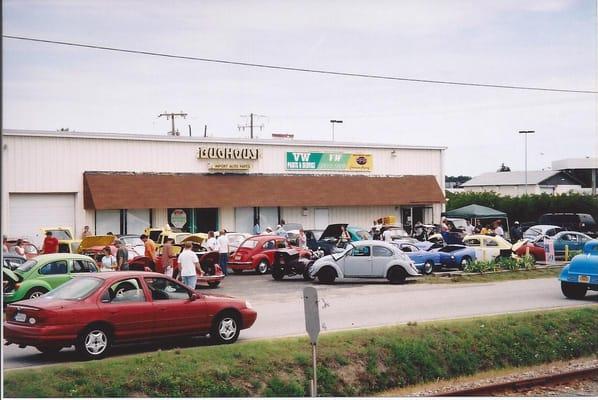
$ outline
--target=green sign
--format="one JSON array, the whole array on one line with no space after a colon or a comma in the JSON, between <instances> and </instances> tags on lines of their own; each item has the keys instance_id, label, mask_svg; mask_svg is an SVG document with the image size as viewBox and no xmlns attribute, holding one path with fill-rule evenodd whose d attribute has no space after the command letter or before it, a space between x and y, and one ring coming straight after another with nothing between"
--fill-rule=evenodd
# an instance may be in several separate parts
<instances>
[{"instance_id":1,"label":"green sign","mask_svg":"<svg viewBox=\"0 0 598 400\"><path fill-rule=\"evenodd\" d=\"M371 171L373 163L372 154L334 153L309 152L286 152L286 170L326 170L349 171Z\"/></svg>"}]
</instances>

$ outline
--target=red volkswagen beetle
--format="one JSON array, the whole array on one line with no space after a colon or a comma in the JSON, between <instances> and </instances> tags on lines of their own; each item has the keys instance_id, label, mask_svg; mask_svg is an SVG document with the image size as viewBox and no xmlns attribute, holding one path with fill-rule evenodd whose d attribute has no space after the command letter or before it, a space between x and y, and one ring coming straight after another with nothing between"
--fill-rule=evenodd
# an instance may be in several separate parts
<instances>
[{"instance_id":1,"label":"red volkswagen beetle","mask_svg":"<svg viewBox=\"0 0 598 400\"><path fill-rule=\"evenodd\" d=\"M546 257L545 252L543 241L543 237L532 240L524 239L522 242L516 243L513 247L515 254L521 257L525 256L529 251L529 255L533 258L535 262L540 261L546 261Z\"/></svg>"},{"instance_id":2,"label":"red volkswagen beetle","mask_svg":"<svg viewBox=\"0 0 598 400\"><path fill-rule=\"evenodd\" d=\"M301 256L309 257L310 252L291 245L284 237L273 235L256 235L246 239L233 254L230 258L227 266L236 273L240 273L246 270L253 270L260 274L266 274L274 261L274 256L277 249L286 248L293 248L299 251Z\"/></svg>"},{"instance_id":3,"label":"red volkswagen beetle","mask_svg":"<svg viewBox=\"0 0 598 400\"><path fill-rule=\"evenodd\" d=\"M161 274L150 272L96 272L77 277L40 297L7 305L4 327L4 337L7 344L15 343L21 347L33 346L43 353L59 352L63 347L75 345L77 350L87 358L102 358L107 354L113 344L208 334L215 343L232 343L236 341L241 330L251 327L256 320L257 314L245 300L222 296L205 295Z\"/></svg>"}]
</instances>

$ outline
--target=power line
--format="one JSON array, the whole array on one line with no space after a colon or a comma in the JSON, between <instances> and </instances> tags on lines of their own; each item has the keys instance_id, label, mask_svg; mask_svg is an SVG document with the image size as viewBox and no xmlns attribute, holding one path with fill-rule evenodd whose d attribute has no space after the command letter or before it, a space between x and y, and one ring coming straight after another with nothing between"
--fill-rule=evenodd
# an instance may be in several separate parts
<instances>
[{"instance_id":1,"label":"power line","mask_svg":"<svg viewBox=\"0 0 598 400\"><path fill-rule=\"evenodd\" d=\"M170 58L233 65L259 68L290 71L332 75L387 80L448 85L476 87L507 89L551 92L593 94L598 94L598 91L551 88L541 87L533 87L513 85L505 85L452 81L410 78L401 77L336 71L283 66L267 64L252 63L236 61L197 57L128 49L69 42L33 38L9 35L2 35L4 38L29 41L42 43L53 44L110 51Z\"/></svg>"}]
</instances>

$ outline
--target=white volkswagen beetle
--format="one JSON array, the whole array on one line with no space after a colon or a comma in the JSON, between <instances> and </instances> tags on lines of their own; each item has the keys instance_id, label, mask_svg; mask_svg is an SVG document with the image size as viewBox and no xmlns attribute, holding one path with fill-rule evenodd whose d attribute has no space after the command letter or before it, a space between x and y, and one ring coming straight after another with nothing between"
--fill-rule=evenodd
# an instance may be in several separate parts
<instances>
[{"instance_id":1,"label":"white volkswagen beetle","mask_svg":"<svg viewBox=\"0 0 598 400\"><path fill-rule=\"evenodd\" d=\"M331 283L337 278L384 278L393 283L404 282L408 276L420 276L413 262L401 251L396 246L375 240L366 240L348 243L343 252L332 254L319 259L310 267L309 273L312 278L316 278L323 283Z\"/></svg>"}]
</instances>

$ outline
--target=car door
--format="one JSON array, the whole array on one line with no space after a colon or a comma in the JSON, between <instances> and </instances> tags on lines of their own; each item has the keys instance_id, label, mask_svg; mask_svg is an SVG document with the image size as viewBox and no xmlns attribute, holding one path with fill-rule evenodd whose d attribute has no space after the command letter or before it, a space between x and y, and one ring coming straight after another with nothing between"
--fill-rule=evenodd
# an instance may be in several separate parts
<instances>
[{"instance_id":1,"label":"car door","mask_svg":"<svg viewBox=\"0 0 598 400\"><path fill-rule=\"evenodd\" d=\"M71 278L70 274L68 273L70 260L58 260L54 261L51 261L40 267L37 272L39 278L48 283L51 288L55 288L66 282L70 280Z\"/></svg>"},{"instance_id":2,"label":"car door","mask_svg":"<svg viewBox=\"0 0 598 400\"><path fill-rule=\"evenodd\" d=\"M356 246L351 250L350 254L345 257L343 265L344 270L343 272L346 277L368 277L372 275L372 257L370 245L362 245L360 246Z\"/></svg>"},{"instance_id":3,"label":"car door","mask_svg":"<svg viewBox=\"0 0 598 400\"><path fill-rule=\"evenodd\" d=\"M393 251L383 246L378 246L374 245L372 248L372 276L377 277L386 277L386 269L389 263L393 259L394 255Z\"/></svg>"},{"instance_id":4,"label":"car door","mask_svg":"<svg viewBox=\"0 0 598 400\"><path fill-rule=\"evenodd\" d=\"M485 238L483 241L482 248L486 258L482 260L484 261L488 261L495 260L500 254L500 248L499 244L495 239L489 238Z\"/></svg>"},{"instance_id":5,"label":"car door","mask_svg":"<svg viewBox=\"0 0 598 400\"><path fill-rule=\"evenodd\" d=\"M114 328L114 333L116 340L122 341L139 340L150 338L154 335L154 327L155 311L153 305L138 278L124 278L115 282L105 289L99 300L98 307L105 320L107 320Z\"/></svg>"},{"instance_id":6,"label":"car door","mask_svg":"<svg viewBox=\"0 0 598 400\"><path fill-rule=\"evenodd\" d=\"M179 335L185 335L195 333L206 332L206 326L209 326L209 319L207 313L207 305L205 299L201 298L191 301L191 293L186 287L175 281L168 278L145 277L144 281L151 296L154 313L154 332L156 336Z\"/></svg>"}]
</instances>

